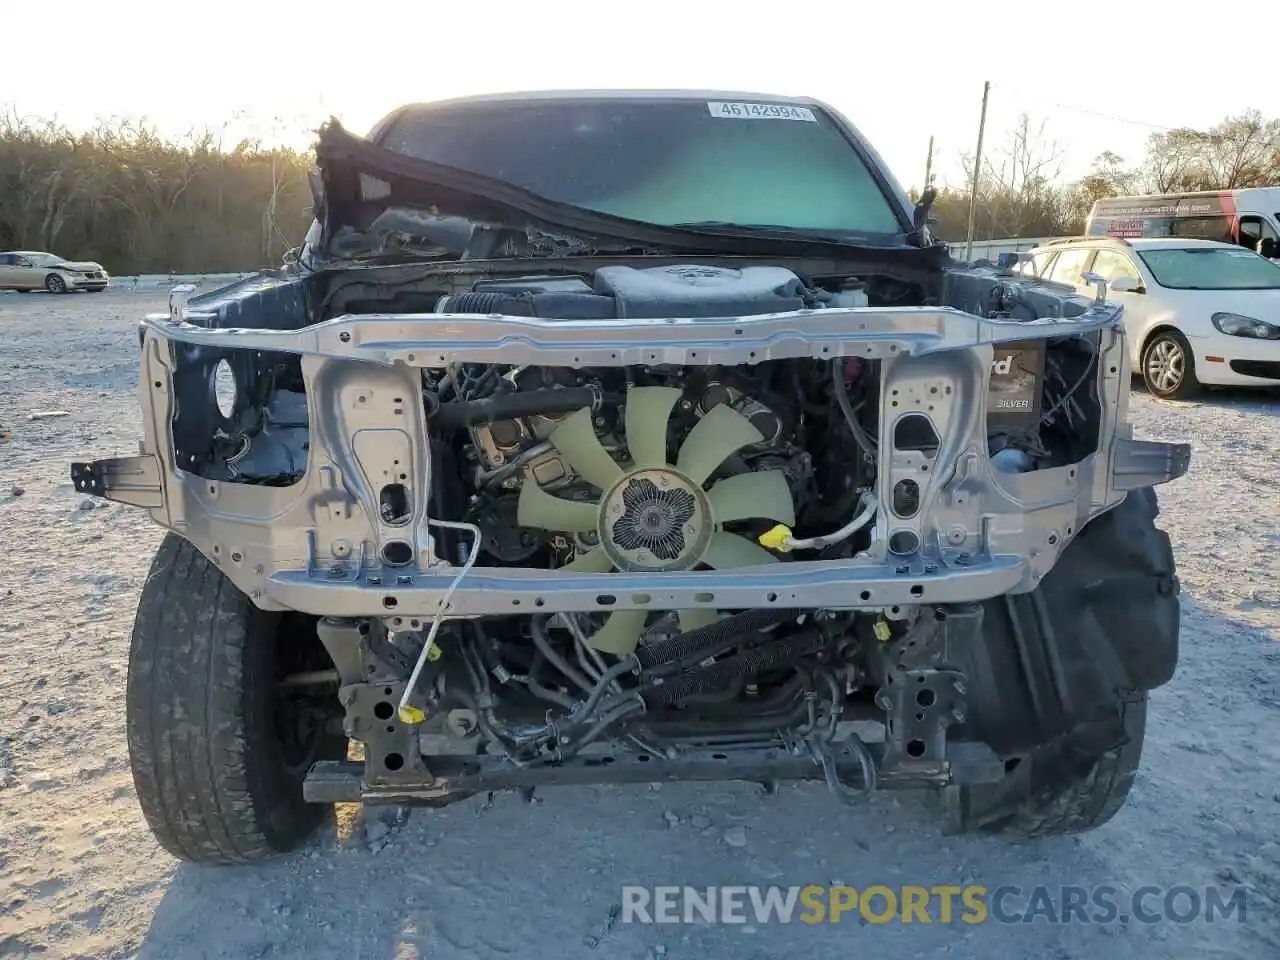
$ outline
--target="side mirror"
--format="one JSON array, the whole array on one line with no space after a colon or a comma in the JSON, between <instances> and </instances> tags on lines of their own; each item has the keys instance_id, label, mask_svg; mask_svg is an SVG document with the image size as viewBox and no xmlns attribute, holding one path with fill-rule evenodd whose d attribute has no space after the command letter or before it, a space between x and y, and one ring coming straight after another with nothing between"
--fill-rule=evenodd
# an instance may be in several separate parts
<instances>
[{"instance_id":1,"label":"side mirror","mask_svg":"<svg viewBox=\"0 0 1280 960\"><path fill-rule=\"evenodd\" d=\"M1110 281L1109 287L1112 292L1133 293L1138 294L1145 293L1145 289L1141 281L1132 277L1122 276Z\"/></svg>"},{"instance_id":2,"label":"side mirror","mask_svg":"<svg viewBox=\"0 0 1280 960\"><path fill-rule=\"evenodd\" d=\"M997 258L997 264L999 268L1006 270L1018 272L1024 272L1020 268L1033 262L1030 254L1025 252L1008 252L1004 253L1000 253Z\"/></svg>"}]
</instances>

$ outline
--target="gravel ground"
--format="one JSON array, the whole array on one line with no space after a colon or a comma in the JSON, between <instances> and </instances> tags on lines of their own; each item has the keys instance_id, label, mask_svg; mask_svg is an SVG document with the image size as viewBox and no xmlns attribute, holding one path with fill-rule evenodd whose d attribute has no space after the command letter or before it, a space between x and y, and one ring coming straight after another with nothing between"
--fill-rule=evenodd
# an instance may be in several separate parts
<instances>
[{"instance_id":1,"label":"gravel ground","mask_svg":"<svg viewBox=\"0 0 1280 960\"><path fill-rule=\"evenodd\" d=\"M1136 392L1133 414L1139 436L1195 443L1189 476L1160 489L1163 524L1175 541L1184 591L1183 655L1176 679L1153 695L1145 760L1131 801L1111 824L1085 837L1030 843L940 836L936 819L921 798L882 794L861 810L840 807L822 786L792 785L769 797L746 784L546 790L532 806L509 794L397 819L369 818L348 807L306 850L251 869L178 865L154 843L138 812L127 761L123 715L127 646L137 593L161 532L134 509L84 499L67 482L70 459L132 453L137 445L135 320L164 306L163 294L0 295L0 433L0 530L7 555L0 581L0 956L196 958L308 957L559 958L846 957L868 949L883 957L1044 958L1259 958L1280 955L1280 741L1274 733L1280 720L1280 538L1275 488L1280 462L1280 401L1264 395L1217 396L1202 404L1160 404ZM953 923L865 925L849 914L841 924L644 926L613 922L622 884L901 884L1064 885L1245 887L1247 916L1215 923ZM30 419L36 411L66 411L66 416Z\"/></svg>"}]
</instances>

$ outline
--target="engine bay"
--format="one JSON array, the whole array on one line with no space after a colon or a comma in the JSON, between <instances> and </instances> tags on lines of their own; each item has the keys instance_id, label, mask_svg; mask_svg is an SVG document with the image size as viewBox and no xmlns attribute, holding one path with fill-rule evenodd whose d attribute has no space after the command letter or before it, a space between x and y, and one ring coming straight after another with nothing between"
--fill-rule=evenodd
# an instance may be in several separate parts
<instances>
[{"instance_id":1,"label":"engine bay","mask_svg":"<svg viewBox=\"0 0 1280 960\"><path fill-rule=\"evenodd\" d=\"M868 547L876 514L880 410L879 361L844 356L833 360L792 359L731 366L548 367L461 363L424 372L423 388L438 470L432 512L473 525L480 533L476 564L593 573L736 569L793 561L849 559ZM964 617L945 625L924 607L883 615L778 609L721 610L702 606L668 611L643 609L480 618L447 626L443 650L459 650L463 664L423 656L436 639L412 640L407 653L426 666L409 684L426 691L427 716L461 710L481 739L518 763L565 762L599 740L625 732L643 751L670 751L669 738L772 744L778 730L833 742L837 718L895 716L894 745L877 757L881 768L937 761L957 697L946 674L914 673L952 632L976 629ZM786 268L681 265L659 268L603 267L591 277L530 276L478 281L471 290L441 295L433 311L550 318L559 321L681 316L696 339L697 318L869 305L869 284L854 280L819 288ZM1005 471L1027 471L1080 456L1081 427L1095 398L1084 386L1095 357L1088 344L1031 342L1005 344L993 357L987 406L992 456ZM892 445L934 456L941 441L927 418L900 425ZM920 509L920 487L909 482L894 488L892 514L909 517ZM918 683L905 705L883 691L900 674ZM384 500L384 520L395 523L408 501L396 495ZM854 751L864 784L874 778L867 751ZM468 552L460 537L449 548L460 565Z\"/></svg>"},{"instance_id":2,"label":"engine bay","mask_svg":"<svg viewBox=\"0 0 1280 960\"><path fill-rule=\"evenodd\" d=\"M657 267L609 265L590 271L508 275L510 263L501 271L420 270L344 271L308 279L303 297L285 299L275 290L218 303L192 321L217 327L250 321L303 327L341 316L431 314L532 317L565 322L678 317L696 340L698 320L856 307L910 307L942 302L989 318L1023 321L1063 314L1062 292L1045 283L1004 273L950 272L930 285L887 274L809 276L788 266L678 263ZM848 426L849 415L837 402L844 392L862 422L876 418L877 362L849 358L838 378L830 364L764 362L719 369L654 363L630 371L473 365L424 371L423 401L445 430L460 425L470 437L470 450L456 450L472 481L489 493L531 467L541 483L562 486L573 479L546 439L563 417L585 406L616 430L608 441L613 452L625 453L617 415L631 386L664 386L683 391L671 412L673 428L689 428L717 406L726 405L756 425L764 439L753 442L743 456L784 458L796 500L813 497L803 478L813 464L800 457L812 435L815 402ZM259 354L254 358L204 349L188 351L203 372L179 387L189 396L179 406L177 427L180 461L198 475L256 483L287 484L301 474L306 458L305 398L296 356ZM1080 459L1096 438L1096 400L1086 387L1098 355L1096 337L1002 342L992 362L987 407L992 453L1011 448L1000 462L1022 470ZM201 396L221 356L219 375L234 383L235 403L221 415ZM864 423L848 436L874 464L873 433ZM547 408L548 391L571 389ZM502 548L496 560L521 551Z\"/></svg>"},{"instance_id":3,"label":"engine bay","mask_svg":"<svg viewBox=\"0 0 1280 960\"><path fill-rule=\"evenodd\" d=\"M976 588L997 594L1032 576L1020 555L1038 556L1018 493L970 507L991 468L1021 491L1052 489L1099 450L1104 316L1054 335L1016 336L1018 322L1085 315L1090 302L1035 280L973 268L929 277L820 271L821 264L678 262L650 266L644 260L522 273L509 262L344 269L191 301L180 319L209 333L174 338L170 433L181 474L196 477L206 517L224 495L236 531L250 513L306 542L307 568L294 570L297 545L221 546L247 591L270 584L287 608L311 613L343 690L347 735L365 741L374 780L420 775L424 753L488 753L515 767L563 764L585 752L627 744L648 757L729 742L764 753L804 741L834 791L848 791L835 773L839 742L864 785L894 768L943 777L951 728L964 725L964 696L945 667L946 653L980 628L980 618L954 602ZM367 362L268 347L316 330L339 350L367 339L407 337L396 359ZM1070 537L1078 500L1040 495L1037 524L1048 524L1057 550ZM956 349L896 357L895 323L945 340ZM1010 334L979 354L956 328L983 318L1007 322ZM873 750L838 725L856 719L882 723L885 744ZM553 362L477 361L506 347ZM294 488L304 490L287 525L276 511ZM381 607L375 615L333 616L353 602ZM232 491L276 487L258 506ZM985 436L990 468L977 467L971 447ZM997 769L987 752L975 760L976 777ZM965 564L989 587L964 586ZM1016 483L1045 470L1049 487ZM215 335L239 327L234 344ZM256 326L263 346L245 341Z\"/></svg>"}]
</instances>

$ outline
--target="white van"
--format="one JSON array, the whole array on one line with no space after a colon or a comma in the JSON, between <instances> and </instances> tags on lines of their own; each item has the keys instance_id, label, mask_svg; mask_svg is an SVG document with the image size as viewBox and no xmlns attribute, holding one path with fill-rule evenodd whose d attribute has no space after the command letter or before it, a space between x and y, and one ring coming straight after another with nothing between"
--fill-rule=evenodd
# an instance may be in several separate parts
<instances>
[{"instance_id":1,"label":"white van","mask_svg":"<svg viewBox=\"0 0 1280 960\"><path fill-rule=\"evenodd\" d=\"M1244 246L1270 259L1280 259L1280 187L1270 187L1177 194L1105 198L1095 201L1084 230L1087 236L1129 239L1168 237L1212 240Z\"/></svg>"}]
</instances>

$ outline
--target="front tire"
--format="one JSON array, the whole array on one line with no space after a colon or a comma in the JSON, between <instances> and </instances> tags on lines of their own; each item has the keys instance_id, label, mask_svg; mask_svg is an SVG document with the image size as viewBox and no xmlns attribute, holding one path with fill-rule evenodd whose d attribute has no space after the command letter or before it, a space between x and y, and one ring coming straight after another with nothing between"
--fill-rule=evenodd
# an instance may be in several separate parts
<instances>
[{"instance_id":1,"label":"front tire","mask_svg":"<svg viewBox=\"0 0 1280 960\"><path fill-rule=\"evenodd\" d=\"M1145 386L1152 395L1162 399L1181 400L1190 399L1200 392L1201 386L1196 377L1193 353L1187 339L1178 331L1169 329L1160 331L1150 337L1143 350L1142 371Z\"/></svg>"},{"instance_id":2,"label":"front tire","mask_svg":"<svg viewBox=\"0 0 1280 960\"><path fill-rule=\"evenodd\" d=\"M62 294L67 292L67 286L62 277L56 274L51 274L46 277L45 286L49 293L58 294Z\"/></svg>"},{"instance_id":3,"label":"front tire","mask_svg":"<svg viewBox=\"0 0 1280 960\"><path fill-rule=\"evenodd\" d=\"M986 602L982 643L967 651L963 668L969 679L977 732L1005 761L1006 775L1000 782L947 786L942 793L950 832L996 832L1027 836L1085 832L1108 822L1124 806L1140 763L1146 726L1147 693L1171 680L1178 660L1180 620L1179 586L1169 537L1155 525L1159 505L1152 487L1130 491L1123 502L1089 522L1034 591Z\"/></svg>"},{"instance_id":4,"label":"front tire","mask_svg":"<svg viewBox=\"0 0 1280 960\"><path fill-rule=\"evenodd\" d=\"M180 860L208 863L246 863L294 848L307 839L332 808L303 801L302 779L314 760L345 758L347 740L329 733L319 714L306 735L305 710L278 692L277 682L283 674L330 665L308 619L260 610L190 543L170 532L160 544L141 594L131 643L126 702L126 725L133 778L143 814L160 845Z\"/></svg>"},{"instance_id":5,"label":"front tire","mask_svg":"<svg viewBox=\"0 0 1280 960\"><path fill-rule=\"evenodd\" d=\"M1144 691L1116 704L1119 726L1106 722L1088 723L1012 762L1004 779L996 783L947 788L944 797L950 833L978 832L997 833L1028 838L1089 832L1110 821L1124 807L1140 764L1147 717L1147 695ZM1100 743L1112 744L1099 750Z\"/></svg>"}]
</instances>

